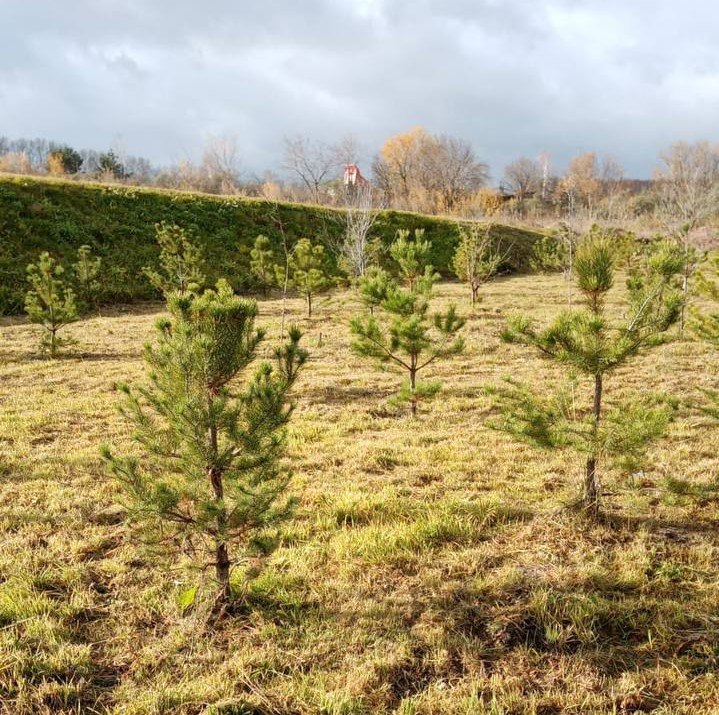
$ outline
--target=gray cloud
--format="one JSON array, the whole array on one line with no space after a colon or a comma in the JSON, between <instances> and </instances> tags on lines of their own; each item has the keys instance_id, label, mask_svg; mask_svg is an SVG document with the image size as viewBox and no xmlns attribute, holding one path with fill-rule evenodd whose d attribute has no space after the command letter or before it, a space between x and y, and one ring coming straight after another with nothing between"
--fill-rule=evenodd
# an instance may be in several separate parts
<instances>
[{"instance_id":1,"label":"gray cloud","mask_svg":"<svg viewBox=\"0 0 719 715\"><path fill-rule=\"evenodd\" d=\"M75 0L71 4L52 0L3 0L0 14L0 135L51 137L77 146L103 148L120 139L127 150L161 163L198 156L207 134L237 134L247 170L279 167L283 137L300 133L331 141L351 131L373 152L387 135L418 125L470 139L497 176L512 157L548 150L559 167L579 151L594 150L615 155L633 175L649 175L659 150L677 139L718 139L719 97L719 12L711 0L687 0L679 6L667 0L420 0L239 0Z\"/></svg>"}]
</instances>

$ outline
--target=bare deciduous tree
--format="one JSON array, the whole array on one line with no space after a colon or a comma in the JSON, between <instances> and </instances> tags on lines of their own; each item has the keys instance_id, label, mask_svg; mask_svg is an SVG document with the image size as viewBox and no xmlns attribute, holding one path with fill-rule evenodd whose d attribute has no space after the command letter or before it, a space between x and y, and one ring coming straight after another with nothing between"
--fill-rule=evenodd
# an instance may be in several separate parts
<instances>
[{"instance_id":1,"label":"bare deciduous tree","mask_svg":"<svg viewBox=\"0 0 719 715\"><path fill-rule=\"evenodd\" d=\"M294 138L285 139L284 168L295 174L310 193L312 200L319 204L322 184L329 179L337 168L338 164L337 154L334 148L322 142L313 142L301 135Z\"/></svg>"},{"instance_id":2,"label":"bare deciduous tree","mask_svg":"<svg viewBox=\"0 0 719 715\"><path fill-rule=\"evenodd\" d=\"M359 142L355 135L348 133L341 138L333 147L330 147L330 151L334 153L338 166L343 166L349 164L358 164L361 156L363 152Z\"/></svg>"},{"instance_id":3,"label":"bare deciduous tree","mask_svg":"<svg viewBox=\"0 0 719 715\"><path fill-rule=\"evenodd\" d=\"M487 165L478 160L470 143L462 139L445 135L432 137L432 141L426 146L422 158L425 178L424 188L429 191L434 191L439 199L439 209L450 214L457 209L464 198L480 189L486 182L489 176Z\"/></svg>"},{"instance_id":4,"label":"bare deciduous tree","mask_svg":"<svg viewBox=\"0 0 719 715\"><path fill-rule=\"evenodd\" d=\"M616 201L622 191L622 184L624 177L624 169L618 161L613 156L606 156L601 163L600 174L600 180L602 193L606 201L606 208L609 218L614 216Z\"/></svg>"},{"instance_id":5,"label":"bare deciduous tree","mask_svg":"<svg viewBox=\"0 0 719 715\"><path fill-rule=\"evenodd\" d=\"M666 219L692 230L704 222L709 215L715 211L719 194L719 147L713 147L707 142L699 142L692 144L678 142L660 155L662 165L656 173L661 206Z\"/></svg>"},{"instance_id":6,"label":"bare deciduous tree","mask_svg":"<svg viewBox=\"0 0 719 715\"><path fill-rule=\"evenodd\" d=\"M239 151L236 138L228 135L219 136L211 135L207 138L201 164L202 171L206 176L208 185L206 188L214 193L231 194L237 193L240 185L240 164Z\"/></svg>"},{"instance_id":7,"label":"bare deciduous tree","mask_svg":"<svg viewBox=\"0 0 719 715\"><path fill-rule=\"evenodd\" d=\"M345 228L340 251L341 261L350 275L356 277L364 276L372 260L372 247L370 241L370 233L376 218L376 212L373 207L372 200L372 189L370 185L365 185L356 188L352 193L347 195L347 200L345 218Z\"/></svg>"},{"instance_id":8,"label":"bare deciduous tree","mask_svg":"<svg viewBox=\"0 0 719 715\"><path fill-rule=\"evenodd\" d=\"M519 201L523 201L529 196L541 189L543 178L543 168L539 161L525 157L520 157L506 166L504 172L504 184L516 197Z\"/></svg>"},{"instance_id":9,"label":"bare deciduous tree","mask_svg":"<svg viewBox=\"0 0 719 715\"><path fill-rule=\"evenodd\" d=\"M719 148L703 141L692 144L678 142L660 155L662 165L656 174L661 213L665 227L682 246L684 257L682 282L684 298L679 325L682 332L685 324L685 305L687 301L691 276L698 265L700 255L693 244L693 233L705 223L710 216L716 213L719 196Z\"/></svg>"}]
</instances>

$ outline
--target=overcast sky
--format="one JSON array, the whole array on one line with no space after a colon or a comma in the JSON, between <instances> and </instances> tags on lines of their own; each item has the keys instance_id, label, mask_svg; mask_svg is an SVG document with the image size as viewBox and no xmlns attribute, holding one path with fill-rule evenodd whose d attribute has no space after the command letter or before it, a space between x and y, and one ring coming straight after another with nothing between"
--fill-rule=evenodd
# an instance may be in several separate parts
<instances>
[{"instance_id":1,"label":"overcast sky","mask_svg":"<svg viewBox=\"0 0 719 715\"><path fill-rule=\"evenodd\" d=\"M40 136L100 150L119 143L128 153L144 155L157 164L198 157L209 134L236 135L246 170L280 169L283 137L300 133L328 141L352 132L372 154L387 136L416 126L468 138L499 180L504 165L514 157L548 151L559 169L571 155L590 150L614 155L633 176L649 176L659 150L679 139L719 141L719 3L711 0L304 0L0 0L0 133L12 137Z\"/></svg>"}]
</instances>

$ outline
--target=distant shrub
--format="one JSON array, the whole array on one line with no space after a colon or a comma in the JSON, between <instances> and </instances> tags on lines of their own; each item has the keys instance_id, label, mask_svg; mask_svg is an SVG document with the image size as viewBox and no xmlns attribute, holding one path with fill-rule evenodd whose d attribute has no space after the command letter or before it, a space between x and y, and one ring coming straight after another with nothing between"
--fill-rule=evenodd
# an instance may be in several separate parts
<instances>
[{"instance_id":1,"label":"distant shrub","mask_svg":"<svg viewBox=\"0 0 719 715\"><path fill-rule=\"evenodd\" d=\"M568 252L566 245L557 235L545 235L534 243L530 260L530 265L533 270L543 272L551 272L563 270L566 264Z\"/></svg>"}]
</instances>

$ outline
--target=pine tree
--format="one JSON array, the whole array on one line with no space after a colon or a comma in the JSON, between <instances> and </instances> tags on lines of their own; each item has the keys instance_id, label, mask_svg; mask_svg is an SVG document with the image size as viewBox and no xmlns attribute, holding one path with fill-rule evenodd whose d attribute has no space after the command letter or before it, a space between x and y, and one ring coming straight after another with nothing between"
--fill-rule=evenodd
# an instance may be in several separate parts
<instances>
[{"instance_id":1,"label":"pine tree","mask_svg":"<svg viewBox=\"0 0 719 715\"><path fill-rule=\"evenodd\" d=\"M101 285L99 279L102 262L100 257L93 257L91 247L87 245L82 245L77 252L77 260L73 265L73 269L78 298L83 309L93 308L97 307Z\"/></svg>"},{"instance_id":2,"label":"pine tree","mask_svg":"<svg viewBox=\"0 0 719 715\"><path fill-rule=\"evenodd\" d=\"M60 347L67 342L58 336L58 332L66 326L78 320L78 313L73 289L63 280L64 268L45 251L40 256L38 262L27 267L28 280L32 286L25 297L25 309L30 323L42 325L41 349L48 350L51 357L56 357Z\"/></svg>"},{"instance_id":3,"label":"pine tree","mask_svg":"<svg viewBox=\"0 0 719 715\"><path fill-rule=\"evenodd\" d=\"M666 331L679 319L682 300L675 278L682 269L682 258L670 243L661 243L643 270L634 270L627 284L629 296L625 318L614 322L606 312L606 298L615 280L615 258L611 244L596 235L580 243L574 262L574 276L586 307L563 311L548 327L539 331L527 316L514 316L503 333L505 341L534 347L545 357L558 364L573 377L578 373L592 379L591 407L578 407L568 391L549 396L534 394L518 383L510 380L507 387L496 391L503 418L496 426L545 448L570 447L587 456L582 503L589 512L598 514L601 496L599 461L603 455L626 465L636 464L651 440L661 435L670 416L670 407L651 398L639 399L606 411L603 407L606 377L643 350L656 346L664 340Z\"/></svg>"},{"instance_id":4,"label":"pine tree","mask_svg":"<svg viewBox=\"0 0 719 715\"><path fill-rule=\"evenodd\" d=\"M414 239L410 239L410 230L398 230L394 241L390 247L390 255L397 264L399 276L410 291L416 290L429 292L433 286L440 278L429 261L432 245L430 241L424 239L424 229L414 229Z\"/></svg>"},{"instance_id":5,"label":"pine tree","mask_svg":"<svg viewBox=\"0 0 719 715\"><path fill-rule=\"evenodd\" d=\"M374 286L378 289L373 298L381 298L379 305L381 312L378 316L356 317L349 323L353 337L352 350L359 355L374 358L383 363L390 363L407 373L407 380L395 398L399 401L409 402L412 415L416 417L419 400L436 394L440 387L439 382L419 383L417 377L420 372L440 358L459 353L463 350L464 342L458 334L466 321L457 315L455 305L450 305L446 311L429 315L429 300L432 287L421 280L414 280L414 290L401 287L385 274Z\"/></svg>"},{"instance_id":6,"label":"pine tree","mask_svg":"<svg viewBox=\"0 0 719 715\"><path fill-rule=\"evenodd\" d=\"M145 348L150 384L140 387L121 386L127 397L122 411L135 428L134 438L140 450L140 457L115 457L106 447L103 452L110 468L126 489L139 515L154 533L176 533L195 551L199 546L210 555L219 587L218 603L225 605L232 599L230 572L238 557L236 549L247 553L261 530L288 516L293 501L286 496L289 475L282 463L284 451L284 429L293 411L287 395L308 355L299 345L301 334L295 326L289 330L289 343L275 350L275 366L263 362L252 375L246 374L264 334L255 328L256 302L237 297L225 281L219 281L216 290L205 290L199 297L175 294L168 301L171 318L159 321L157 345ZM245 389L240 391L236 379L245 377Z\"/></svg>"},{"instance_id":7,"label":"pine tree","mask_svg":"<svg viewBox=\"0 0 719 715\"><path fill-rule=\"evenodd\" d=\"M79 172L83 162L83 157L79 152L72 148L66 145L55 148L48 153L48 168L55 166L60 171L51 173L74 174Z\"/></svg>"},{"instance_id":8,"label":"pine tree","mask_svg":"<svg viewBox=\"0 0 719 715\"><path fill-rule=\"evenodd\" d=\"M157 290L161 291L166 298L176 292L183 295L199 292L205 283L205 276L203 272L203 263L202 252L185 230L177 225L162 222L155 225L157 241L160 247L159 269L148 267L143 268L143 272Z\"/></svg>"},{"instance_id":9,"label":"pine tree","mask_svg":"<svg viewBox=\"0 0 719 715\"><path fill-rule=\"evenodd\" d=\"M719 348L719 312L702 312L695 308L692 311L693 327L698 336ZM710 265L715 277L710 277L703 271L697 274L696 288L699 294L715 304L719 304L719 254L711 258Z\"/></svg>"},{"instance_id":10,"label":"pine tree","mask_svg":"<svg viewBox=\"0 0 719 715\"><path fill-rule=\"evenodd\" d=\"M300 239L295 245L290 254L288 267L282 266L276 266L277 280L284 280L286 268L289 270L289 283L295 290L305 297L307 303L308 317L312 317L313 297L326 291L332 283L326 271L326 258L324 246L318 243L313 245L309 239Z\"/></svg>"},{"instance_id":11,"label":"pine tree","mask_svg":"<svg viewBox=\"0 0 719 715\"><path fill-rule=\"evenodd\" d=\"M467 283L470 287L472 307L476 305L480 288L496 274L505 257L500 251L494 247L491 234L492 230L492 224L482 227L474 223L468 226L460 226L460 240L453 258L452 266L455 273L460 280Z\"/></svg>"},{"instance_id":12,"label":"pine tree","mask_svg":"<svg viewBox=\"0 0 719 715\"><path fill-rule=\"evenodd\" d=\"M250 252L250 269L262 288L265 297L267 297L272 286L276 279L274 255L269 238L263 235L258 235L255 240L254 245Z\"/></svg>"},{"instance_id":13,"label":"pine tree","mask_svg":"<svg viewBox=\"0 0 719 715\"><path fill-rule=\"evenodd\" d=\"M389 292L395 285L393 280L389 273L382 268L374 266L369 268L358 283L359 296L363 304L369 308L371 315L374 315L374 310L386 299Z\"/></svg>"},{"instance_id":14,"label":"pine tree","mask_svg":"<svg viewBox=\"0 0 719 715\"><path fill-rule=\"evenodd\" d=\"M683 334L685 323L685 313L686 307L689 301L690 287L691 280L700 263L706 256L691 243L691 226L687 224L680 228L676 235L676 241L683 255L682 288L684 299L679 322L679 333Z\"/></svg>"},{"instance_id":15,"label":"pine tree","mask_svg":"<svg viewBox=\"0 0 719 715\"><path fill-rule=\"evenodd\" d=\"M698 293L706 299L714 304L714 309L702 311L695 307L691 309L692 322L691 326L696 334L702 339L719 349L719 311L715 308L719 301L719 256L714 256L709 263L714 276L710 278L705 271L697 273L696 280L696 288ZM698 406L701 411L719 420L719 391L708 389L702 390L707 400Z\"/></svg>"},{"instance_id":16,"label":"pine tree","mask_svg":"<svg viewBox=\"0 0 719 715\"><path fill-rule=\"evenodd\" d=\"M100 154L97 161L98 169L101 173L107 174L117 179L122 179L128 176L127 172L124 166L113 150L109 150L108 152Z\"/></svg>"}]
</instances>

